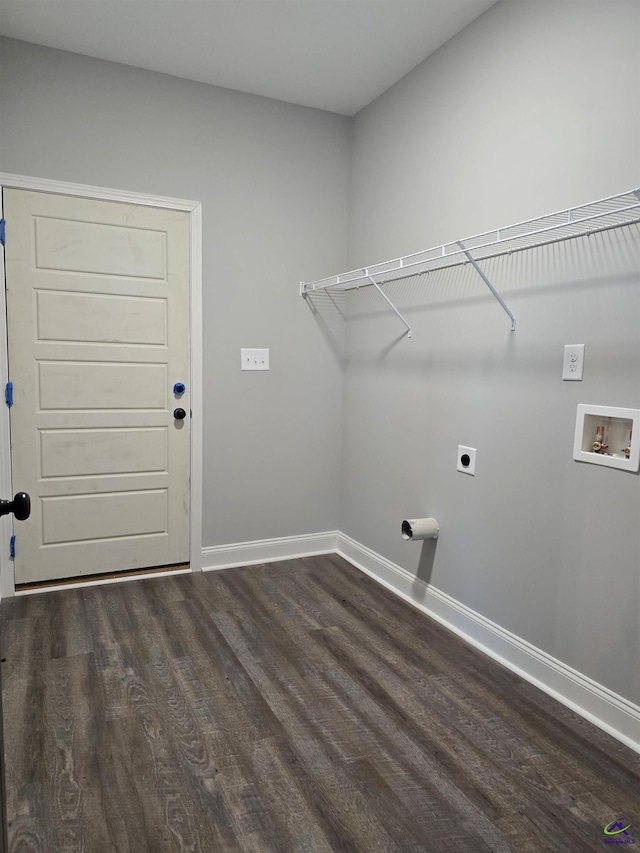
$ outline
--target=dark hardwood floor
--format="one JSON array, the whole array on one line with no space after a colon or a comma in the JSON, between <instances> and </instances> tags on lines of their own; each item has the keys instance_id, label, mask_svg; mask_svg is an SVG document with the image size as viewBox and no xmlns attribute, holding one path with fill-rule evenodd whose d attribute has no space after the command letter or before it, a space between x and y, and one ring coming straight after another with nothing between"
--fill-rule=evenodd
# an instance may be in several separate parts
<instances>
[{"instance_id":1,"label":"dark hardwood floor","mask_svg":"<svg viewBox=\"0 0 640 853\"><path fill-rule=\"evenodd\" d=\"M640 756L504 669L334 555L210 573L158 578L8 599L0 604L9 851L160 853L167 851L440 851L582 851L603 851L605 825L623 816L633 820L640 845Z\"/></svg>"}]
</instances>

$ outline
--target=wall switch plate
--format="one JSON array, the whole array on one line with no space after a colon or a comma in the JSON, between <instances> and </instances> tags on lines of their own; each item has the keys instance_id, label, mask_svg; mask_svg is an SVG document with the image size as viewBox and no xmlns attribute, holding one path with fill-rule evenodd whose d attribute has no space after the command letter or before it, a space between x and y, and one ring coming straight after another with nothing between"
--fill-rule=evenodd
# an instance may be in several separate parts
<instances>
[{"instance_id":1,"label":"wall switch plate","mask_svg":"<svg viewBox=\"0 0 640 853\"><path fill-rule=\"evenodd\" d=\"M241 370L269 370L269 349L241 348Z\"/></svg>"},{"instance_id":2,"label":"wall switch plate","mask_svg":"<svg viewBox=\"0 0 640 853\"><path fill-rule=\"evenodd\" d=\"M581 381L583 378L584 354L585 344L574 344L572 345L565 345L564 350L563 368L562 379L569 381Z\"/></svg>"},{"instance_id":3,"label":"wall switch plate","mask_svg":"<svg viewBox=\"0 0 640 853\"><path fill-rule=\"evenodd\" d=\"M458 446L457 466L457 470L470 475L475 476L476 452L475 448L464 446Z\"/></svg>"}]
</instances>

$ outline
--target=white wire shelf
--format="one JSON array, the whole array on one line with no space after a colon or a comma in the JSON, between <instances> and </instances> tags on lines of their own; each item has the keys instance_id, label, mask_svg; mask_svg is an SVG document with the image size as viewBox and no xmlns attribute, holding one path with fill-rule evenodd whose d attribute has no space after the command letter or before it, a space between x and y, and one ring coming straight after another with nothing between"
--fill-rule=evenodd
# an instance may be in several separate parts
<instances>
[{"instance_id":1,"label":"white wire shelf","mask_svg":"<svg viewBox=\"0 0 640 853\"><path fill-rule=\"evenodd\" d=\"M386 282L435 271L470 262L511 319L511 329L515 330L515 318L478 265L479 261L596 233L640 222L640 188L624 193L455 241L402 257L314 281L300 283L300 295L305 296L319 290L334 290L345 291L374 285L403 322L411 337L411 328L379 286Z\"/></svg>"}]
</instances>

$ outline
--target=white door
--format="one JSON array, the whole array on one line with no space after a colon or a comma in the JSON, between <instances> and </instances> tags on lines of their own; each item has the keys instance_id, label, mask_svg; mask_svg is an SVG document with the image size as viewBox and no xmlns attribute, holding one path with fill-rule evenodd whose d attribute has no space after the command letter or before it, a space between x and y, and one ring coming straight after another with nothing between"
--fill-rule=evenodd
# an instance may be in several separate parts
<instances>
[{"instance_id":1,"label":"white door","mask_svg":"<svg viewBox=\"0 0 640 853\"><path fill-rule=\"evenodd\" d=\"M185 212L18 190L4 190L5 250L10 380L13 384L13 405L10 410L13 484L32 495L31 519L16 526L16 584L189 562L190 411L189 406L189 216ZM183 420L173 416L177 408L187 412ZM186 385L185 393L173 390L177 382Z\"/></svg>"}]
</instances>

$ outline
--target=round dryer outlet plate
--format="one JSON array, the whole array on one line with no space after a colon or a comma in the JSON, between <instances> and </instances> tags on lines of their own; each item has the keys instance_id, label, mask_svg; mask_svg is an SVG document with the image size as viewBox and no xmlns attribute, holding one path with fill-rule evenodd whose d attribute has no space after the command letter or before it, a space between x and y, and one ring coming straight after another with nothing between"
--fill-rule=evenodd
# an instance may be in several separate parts
<instances>
[{"instance_id":1,"label":"round dryer outlet plate","mask_svg":"<svg viewBox=\"0 0 640 853\"><path fill-rule=\"evenodd\" d=\"M476 449L466 446L458 446L457 465L457 471L475 476L476 456Z\"/></svg>"}]
</instances>

